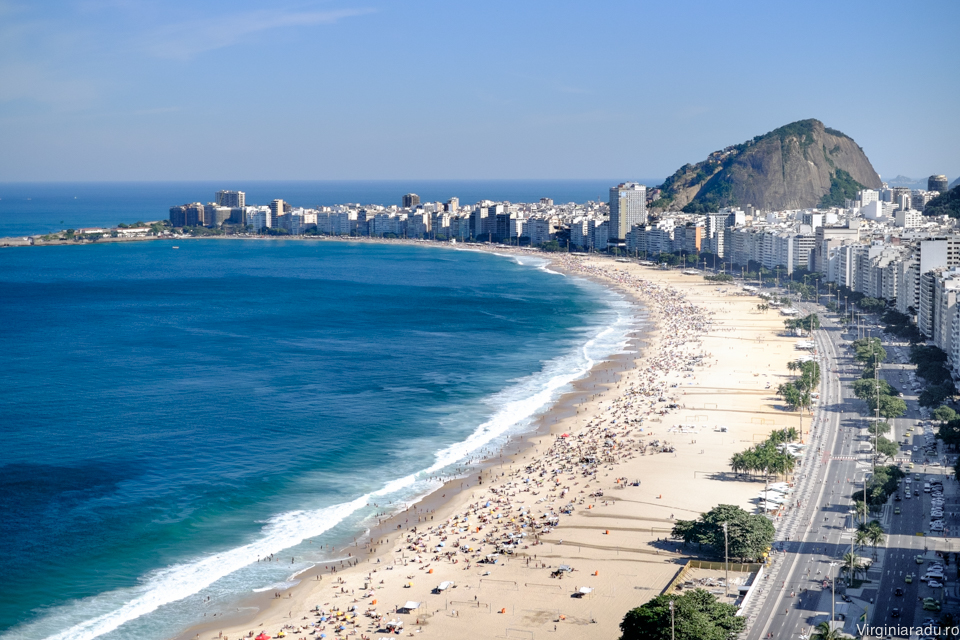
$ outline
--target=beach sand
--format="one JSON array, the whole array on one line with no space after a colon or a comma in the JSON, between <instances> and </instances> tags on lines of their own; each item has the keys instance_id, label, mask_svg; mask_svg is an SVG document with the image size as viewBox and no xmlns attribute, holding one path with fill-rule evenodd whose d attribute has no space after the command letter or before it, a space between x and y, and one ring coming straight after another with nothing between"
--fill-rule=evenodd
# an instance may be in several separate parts
<instances>
[{"instance_id":1,"label":"beach sand","mask_svg":"<svg viewBox=\"0 0 960 640\"><path fill-rule=\"evenodd\" d=\"M753 512L762 483L737 480L728 472L730 455L766 438L771 430L800 426L800 415L785 411L774 390L788 378L787 362L796 359L795 338L784 334L782 317L774 310L759 312L757 297L742 295L735 285L600 257L553 256L553 269L601 281L634 297L646 310L651 326L633 338L627 352L598 365L539 420L538 432L513 440L500 457L486 462L481 472L450 482L422 502L388 520L353 547L337 550L336 574L320 566L300 576L303 582L281 593L253 596L241 612L222 612L210 622L188 630L178 638L238 638L263 632L273 637L286 626L286 638L337 637L336 623L319 621L315 608L328 612L356 607L356 614L339 636L386 638L385 622L403 620L403 635L431 638L617 638L624 613L661 593L695 551L667 541L675 518L691 519L721 503L738 505ZM415 611L396 612L409 601L421 603ZM496 565L477 562L499 550ZM562 564L573 570L552 578ZM592 590L579 598L575 595L582 586ZM441 582L455 584L438 592Z\"/></svg>"}]
</instances>

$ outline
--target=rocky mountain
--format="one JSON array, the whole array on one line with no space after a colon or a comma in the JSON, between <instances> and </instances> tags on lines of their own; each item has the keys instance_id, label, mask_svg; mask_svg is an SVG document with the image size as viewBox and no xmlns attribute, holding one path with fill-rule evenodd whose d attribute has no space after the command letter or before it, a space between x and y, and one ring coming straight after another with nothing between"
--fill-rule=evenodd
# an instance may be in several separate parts
<instances>
[{"instance_id":1,"label":"rocky mountain","mask_svg":"<svg viewBox=\"0 0 960 640\"><path fill-rule=\"evenodd\" d=\"M880 188L882 181L861 148L848 136L839 131L825 127L819 120L811 119L792 123L743 143L714 152L705 160L694 165L688 164L678 170L661 185L661 197L650 205L655 210L681 210L694 213L715 211L724 206L749 204L762 209L790 209L837 205L842 206L845 198L852 198L860 188Z\"/></svg>"},{"instance_id":2,"label":"rocky mountain","mask_svg":"<svg viewBox=\"0 0 960 640\"><path fill-rule=\"evenodd\" d=\"M960 178L957 178L954 182L949 185L951 189L952 188L955 188L959 186L960 186Z\"/></svg>"}]
</instances>

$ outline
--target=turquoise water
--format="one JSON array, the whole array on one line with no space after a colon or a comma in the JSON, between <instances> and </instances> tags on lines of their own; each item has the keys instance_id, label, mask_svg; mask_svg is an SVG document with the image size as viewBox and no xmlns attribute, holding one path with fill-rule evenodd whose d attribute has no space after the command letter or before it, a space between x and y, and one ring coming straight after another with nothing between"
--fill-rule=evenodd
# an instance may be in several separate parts
<instances>
[{"instance_id":1,"label":"turquoise water","mask_svg":"<svg viewBox=\"0 0 960 640\"><path fill-rule=\"evenodd\" d=\"M536 257L512 258L432 247L355 244L335 241L228 241L209 240L98 245L0 250L0 354L0 433L6 446L0 476L0 564L4 569L0 614L0 636L7 638L165 638L256 590L287 582L299 571L330 559L318 546L352 539L376 518L373 503L398 505L436 487L430 476L447 473L520 431L574 379L621 346L632 321L626 303L593 284L549 272ZM255 563L273 552L297 559L294 563Z\"/></svg>"}]
</instances>

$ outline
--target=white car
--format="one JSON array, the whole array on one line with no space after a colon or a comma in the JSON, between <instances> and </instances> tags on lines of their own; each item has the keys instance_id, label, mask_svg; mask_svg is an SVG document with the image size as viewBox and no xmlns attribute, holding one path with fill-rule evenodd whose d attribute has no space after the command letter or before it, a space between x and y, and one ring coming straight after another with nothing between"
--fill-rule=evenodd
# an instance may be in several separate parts
<instances>
[{"instance_id":1,"label":"white car","mask_svg":"<svg viewBox=\"0 0 960 640\"><path fill-rule=\"evenodd\" d=\"M928 586L932 588L942 588L943 586L944 585L940 582L935 580L931 580L928 582Z\"/></svg>"}]
</instances>

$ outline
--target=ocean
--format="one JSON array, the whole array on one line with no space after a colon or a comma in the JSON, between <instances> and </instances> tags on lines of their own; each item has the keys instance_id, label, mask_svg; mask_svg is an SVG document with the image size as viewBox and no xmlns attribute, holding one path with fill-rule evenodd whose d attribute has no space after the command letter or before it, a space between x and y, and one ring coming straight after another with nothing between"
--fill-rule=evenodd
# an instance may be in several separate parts
<instances>
[{"instance_id":1,"label":"ocean","mask_svg":"<svg viewBox=\"0 0 960 640\"><path fill-rule=\"evenodd\" d=\"M635 324L630 306L616 294L590 282L551 272L539 257L511 257L434 247L325 241L184 240L0 250L0 417L5 453L0 464L0 565L4 570L0 601L0 638L150 640L168 638L252 593L291 583L299 572L338 558L328 550L360 536L380 512L394 510L439 485L434 476L451 473L518 434L594 363L621 349ZM257 558L276 553L294 561L256 563Z\"/></svg>"},{"instance_id":2,"label":"ocean","mask_svg":"<svg viewBox=\"0 0 960 640\"><path fill-rule=\"evenodd\" d=\"M413 192L418 194L423 202L444 201L457 196L464 207L485 199L515 202L537 202L544 197L552 198L556 203L607 201L609 187L618 184L618 180L486 180L340 181L234 181L85 183L0 183L0 238L50 233L71 228L114 226L120 223L166 219L171 206L197 201L205 203L214 200L216 190L228 189L245 191L247 204L269 204L274 198L281 198L295 206L312 207L349 203L399 205L403 194ZM660 184L655 180L647 180L646 185Z\"/></svg>"}]
</instances>

